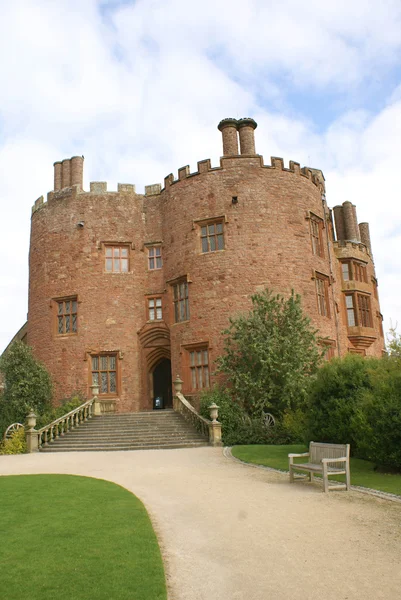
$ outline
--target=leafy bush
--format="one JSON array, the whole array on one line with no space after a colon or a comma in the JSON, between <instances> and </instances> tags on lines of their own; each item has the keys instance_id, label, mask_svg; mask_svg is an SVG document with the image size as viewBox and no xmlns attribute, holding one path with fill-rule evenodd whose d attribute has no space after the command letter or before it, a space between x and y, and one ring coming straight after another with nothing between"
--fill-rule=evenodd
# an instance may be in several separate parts
<instances>
[{"instance_id":1,"label":"leafy bush","mask_svg":"<svg viewBox=\"0 0 401 600\"><path fill-rule=\"evenodd\" d=\"M344 358L333 359L320 368L315 380L312 384L309 397L309 405L307 413L309 439L322 442L341 443L350 443L352 451L356 451L356 441L354 433L354 418L359 413L361 405L361 392L371 388L371 383L369 375L369 370L377 366L379 359L367 359L357 355L349 355Z\"/></svg>"},{"instance_id":2,"label":"leafy bush","mask_svg":"<svg viewBox=\"0 0 401 600\"><path fill-rule=\"evenodd\" d=\"M284 443L303 443L307 444L309 442L308 435L308 419L307 412L303 409L299 408L293 411L288 410L284 412L281 423L283 429L288 437L289 441Z\"/></svg>"},{"instance_id":3,"label":"leafy bush","mask_svg":"<svg viewBox=\"0 0 401 600\"><path fill-rule=\"evenodd\" d=\"M373 461L383 470L393 470L401 472L401 372L399 361L385 358L381 361L378 369L370 372L371 389L365 389L361 395L361 405L359 411L354 415L353 426L358 456Z\"/></svg>"},{"instance_id":4,"label":"leafy bush","mask_svg":"<svg viewBox=\"0 0 401 600\"><path fill-rule=\"evenodd\" d=\"M12 455L17 454L26 453L27 449L25 437L25 428L21 427L11 435L8 439L3 441L0 445L0 455Z\"/></svg>"},{"instance_id":5,"label":"leafy bush","mask_svg":"<svg viewBox=\"0 0 401 600\"><path fill-rule=\"evenodd\" d=\"M30 347L17 340L0 359L0 370L3 374L5 387L0 402L0 424L5 428L10 424L17 421L24 422L26 416L32 409L38 414L43 413L50 405L52 394L52 386L50 376L43 365L36 360Z\"/></svg>"},{"instance_id":6,"label":"leafy bush","mask_svg":"<svg viewBox=\"0 0 401 600\"><path fill-rule=\"evenodd\" d=\"M302 312L300 296L292 292L288 300L267 290L262 293L252 296L252 310L248 314L230 318L230 327L223 333L226 335L224 353L218 360L219 370L226 375L228 381L232 388L233 395L249 414L259 418L265 410L271 412L276 418L281 416L286 409L294 410L304 405L312 375L316 373L322 354L317 345L316 331L310 326L310 320Z\"/></svg>"},{"instance_id":7,"label":"leafy bush","mask_svg":"<svg viewBox=\"0 0 401 600\"><path fill-rule=\"evenodd\" d=\"M219 413L218 420L222 425L222 440L224 444L230 446L238 444L284 444L289 443L290 437L288 433L281 423L276 423L275 427L266 427L260 418L251 418L243 408L233 399L229 390L217 387L211 390L202 394L200 402L200 414L210 420L210 411L208 407L214 402L219 406Z\"/></svg>"},{"instance_id":8,"label":"leafy bush","mask_svg":"<svg viewBox=\"0 0 401 600\"><path fill-rule=\"evenodd\" d=\"M36 428L41 428L55 420L78 407L86 401L77 394L71 398L63 400L60 406L56 407L50 408L42 414L38 416Z\"/></svg>"}]
</instances>

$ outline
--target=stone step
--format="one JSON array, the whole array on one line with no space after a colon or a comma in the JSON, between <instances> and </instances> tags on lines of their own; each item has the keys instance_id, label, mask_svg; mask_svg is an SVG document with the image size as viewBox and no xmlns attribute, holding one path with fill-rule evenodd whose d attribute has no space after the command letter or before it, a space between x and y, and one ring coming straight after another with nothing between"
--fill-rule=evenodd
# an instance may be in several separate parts
<instances>
[{"instance_id":1,"label":"stone step","mask_svg":"<svg viewBox=\"0 0 401 600\"><path fill-rule=\"evenodd\" d=\"M110 414L112 415L95 416L77 427L61 436L48 445L41 448L40 452L83 451L101 451L146 449L195 447L208 445L207 440L180 415L172 410L152 411L140 413Z\"/></svg>"},{"instance_id":2,"label":"stone step","mask_svg":"<svg viewBox=\"0 0 401 600\"><path fill-rule=\"evenodd\" d=\"M66 447L60 446L50 446L42 448L40 452L83 452L90 451L94 452L101 451L122 451L145 450L168 449L195 448L208 446L207 442L202 441L202 442L181 443L177 442L152 444L143 445L137 444L117 444L113 446L102 446L101 444L91 447L87 446L83 447L77 446Z\"/></svg>"}]
</instances>

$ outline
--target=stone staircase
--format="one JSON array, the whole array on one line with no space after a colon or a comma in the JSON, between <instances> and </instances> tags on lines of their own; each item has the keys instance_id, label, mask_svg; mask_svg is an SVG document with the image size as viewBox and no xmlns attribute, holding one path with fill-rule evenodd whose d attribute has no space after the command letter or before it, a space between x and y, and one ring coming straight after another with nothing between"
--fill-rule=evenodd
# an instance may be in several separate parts
<instances>
[{"instance_id":1,"label":"stone staircase","mask_svg":"<svg viewBox=\"0 0 401 600\"><path fill-rule=\"evenodd\" d=\"M41 447L40 452L95 451L114 451L197 447L209 445L207 439L195 430L180 414L170 410L135 413L113 414L102 416L95 416L78 427L53 441L49 445Z\"/></svg>"}]
</instances>

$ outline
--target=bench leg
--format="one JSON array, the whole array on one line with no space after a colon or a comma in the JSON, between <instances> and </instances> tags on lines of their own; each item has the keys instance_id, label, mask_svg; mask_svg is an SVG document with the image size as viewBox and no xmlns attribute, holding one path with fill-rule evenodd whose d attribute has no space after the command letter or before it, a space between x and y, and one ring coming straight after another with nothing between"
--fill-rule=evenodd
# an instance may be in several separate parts
<instances>
[{"instance_id":1,"label":"bench leg","mask_svg":"<svg viewBox=\"0 0 401 600\"><path fill-rule=\"evenodd\" d=\"M325 463L323 463L323 484L324 492L327 493L328 491L328 477L327 464Z\"/></svg>"},{"instance_id":2,"label":"bench leg","mask_svg":"<svg viewBox=\"0 0 401 600\"><path fill-rule=\"evenodd\" d=\"M293 471L292 464L289 464L289 469L290 483L294 483L294 475Z\"/></svg>"},{"instance_id":3,"label":"bench leg","mask_svg":"<svg viewBox=\"0 0 401 600\"><path fill-rule=\"evenodd\" d=\"M346 490L349 491L350 489L351 482L350 481L350 469L349 462L347 462L346 465Z\"/></svg>"},{"instance_id":4,"label":"bench leg","mask_svg":"<svg viewBox=\"0 0 401 600\"><path fill-rule=\"evenodd\" d=\"M313 482L314 478L314 476L313 472L310 471L309 474L309 481L312 482Z\"/></svg>"}]
</instances>

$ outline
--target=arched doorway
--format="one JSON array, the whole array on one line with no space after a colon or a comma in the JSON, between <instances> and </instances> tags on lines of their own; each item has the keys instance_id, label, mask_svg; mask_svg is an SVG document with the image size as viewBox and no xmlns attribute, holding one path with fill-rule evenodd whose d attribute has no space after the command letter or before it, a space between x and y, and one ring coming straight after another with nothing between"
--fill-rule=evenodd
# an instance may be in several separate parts
<instances>
[{"instance_id":1,"label":"arched doorway","mask_svg":"<svg viewBox=\"0 0 401 600\"><path fill-rule=\"evenodd\" d=\"M161 406L156 406L155 401L156 398L162 398L162 404L163 408L172 408L172 386L171 365L171 361L165 358L157 364L153 371L153 407L158 408Z\"/></svg>"}]
</instances>

